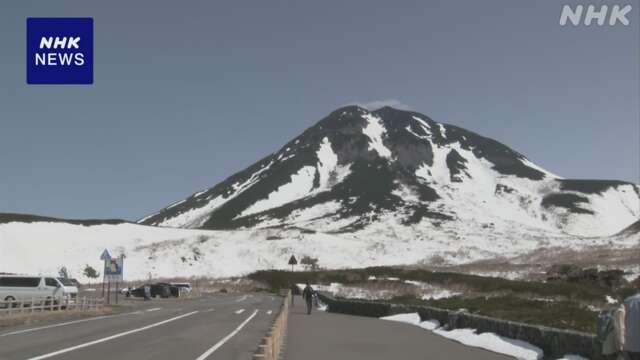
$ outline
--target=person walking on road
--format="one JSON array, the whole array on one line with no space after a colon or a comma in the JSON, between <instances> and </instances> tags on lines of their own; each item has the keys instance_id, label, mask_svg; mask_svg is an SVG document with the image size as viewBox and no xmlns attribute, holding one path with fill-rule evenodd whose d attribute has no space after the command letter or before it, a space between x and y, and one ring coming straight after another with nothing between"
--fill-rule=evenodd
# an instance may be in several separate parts
<instances>
[{"instance_id":1,"label":"person walking on road","mask_svg":"<svg viewBox=\"0 0 640 360\"><path fill-rule=\"evenodd\" d=\"M307 309L307 314L310 315L311 313L313 297L314 291L310 285L308 281L307 281L304 289L302 293L302 296L306 303Z\"/></svg>"}]
</instances>

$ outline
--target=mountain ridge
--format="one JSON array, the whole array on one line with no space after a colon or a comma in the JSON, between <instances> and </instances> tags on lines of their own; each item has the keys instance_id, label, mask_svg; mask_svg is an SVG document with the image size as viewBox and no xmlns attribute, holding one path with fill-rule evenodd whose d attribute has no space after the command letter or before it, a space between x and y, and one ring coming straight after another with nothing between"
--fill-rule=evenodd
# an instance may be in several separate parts
<instances>
[{"instance_id":1,"label":"mountain ridge","mask_svg":"<svg viewBox=\"0 0 640 360\"><path fill-rule=\"evenodd\" d=\"M312 231L326 231L326 228L285 220L301 210L327 204L332 209L323 216L341 220L352 218L350 223L337 230L342 232L363 229L384 211L407 214L400 221L406 225L419 223L425 218L436 224L442 221L456 221L459 204L442 208L436 204L449 198L473 195L473 184L497 196L507 197L515 192L512 201L539 201L527 209L536 220L526 221L546 229L587 236L610 235L627 226L606 215L606 232L594 230L578 232L580 225L561 225L592 216L594 221L603 211L600 197L615 198L618 188L624 188L623 203L614 205L626 220L638 216L637 199L640 189L636 184L614 180L563 179L530 162L524 155L497 141L453 125L439 123L420 113L385 107L372 111L356 106L347 106L334 111L288 142L278 150L214 186L139 220L141 224L174 227L213 229L230 229L277 226L297 226ZM557 218L555 226L551 226L542 218L547 215ZM416 202L398 194L405 190L416 196ZM546 194L541 193L544 186L549 188ZM494 201L487 197L478 201ZM624 215L625 206L630 214Z\"/></svg>"},{"instance_id":2,"label":"mountain ridge","mask_svg":"<svg viewBox=\"0 0 640 360\"><path fill-rule=\"evenodd\" d=\"M69 219L30 214L18 213L0 213L0 224L4 224L12 222L31 223L42 222L66 223L70 224L87 226L102 225L106 224L111 225L127 223L131 223L132 222L121 219Z\"/></svg>"}]
</instances>

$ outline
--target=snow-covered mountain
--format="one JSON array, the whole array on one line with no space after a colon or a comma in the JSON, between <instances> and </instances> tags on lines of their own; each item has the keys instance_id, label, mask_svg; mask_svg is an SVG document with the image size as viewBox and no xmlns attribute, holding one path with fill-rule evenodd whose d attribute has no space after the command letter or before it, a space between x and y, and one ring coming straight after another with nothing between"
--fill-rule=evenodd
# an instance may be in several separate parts
<instances>
[{"instance_id":1,"label":"snow-covered mountain","mask_svg":"<svg viewBox=\"0 0 640 360\"><path fill-rule=\"evenodd\" d=\"M297 228L312 232L355 233L378 228L393 229L408 237L445 229L455 238L469 232L512 237L517 238L520 232L534 231L585 236L602 236L614 234L640 218L640 186L620 181L563 179L530 162L526 157L496 141L458 127L433 121L423 114L386 107L372 112L353 105L336 110L277 151L213 187L195 194L139 221L143 224L167 227L221 229L264 228Z\"/></svg>"},{"instance_id":2,"label":"snow-covered mountain","mask_svg":"<svg viewBox=\"0 0 640 360\"><path fill-rule=\"evenodd\" d=\"M438 123L421 114L385 107L374 112L351 105L337 110L286 144L278 151L211 188L197 193L133 224L114 220L66 220L0 213L0 272L52 273L63 264L79 277L85 264L100 267L99 255L105 247L115 254L126 253L125 274L126 279L186 276L236 276L260 269L285 268L290 255L315 257L321 267L331 268L411 264L456 265L485 260L511 259L547 249L554 251L564 248L577 251L607 247L637 251L640 247L640 234L637 223L640 213L640 188L635 184L619 181L563 179L533 164L522 155L498 142L452 125Z\"/></svg>"}]
</instances>

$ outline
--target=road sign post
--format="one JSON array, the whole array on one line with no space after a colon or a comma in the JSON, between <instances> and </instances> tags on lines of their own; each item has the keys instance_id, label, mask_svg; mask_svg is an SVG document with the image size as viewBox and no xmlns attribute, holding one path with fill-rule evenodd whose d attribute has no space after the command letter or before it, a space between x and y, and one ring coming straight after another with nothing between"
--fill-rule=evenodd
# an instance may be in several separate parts
<instances>
[{"instance_id":1,"label":"road sign post","mask_svg":"<svg viewBox=\"0 0 640 360\"><path fill-rule=\"evenodd\" d=\"M298 262L294 255L291 255L290 260L289 258L288 264L291 265L292 271L293 273L294 269L294 266L298 264Z\"/></svg>"},{"instance_id":2,"label":"road sign post","mask_svg":"<svg viewBox=\"0 0 640 360\"><path fill-rule=\"evenodd\" d=\"M103 260L104 264L104 269L106 269L108 261L112 260L111 259L111 256L106 248L105 248L100 257L100 260ZM105 295L106 275L106 274L105 270L104 272L103 270L102 292L102 296L104 299Z\"/></svg>"},{"instance_id":3,"label":"road sign post","mask_svg":"<svg viewBox=\"0 0 640 360\"><path fill-rule=\"evenodd\" d=\"M111 303L110 302L111 281L115 282L115 303L118 304L118 291L119 283L123 281L123 271L124 255L121 255L117 258L112 258L107 249L105 249L101 255L100 259L104 261L103 280L103 298L104 296L104 282L107 282L108 285L107 290L107 303Z\"/></svg>"}]
</instances>

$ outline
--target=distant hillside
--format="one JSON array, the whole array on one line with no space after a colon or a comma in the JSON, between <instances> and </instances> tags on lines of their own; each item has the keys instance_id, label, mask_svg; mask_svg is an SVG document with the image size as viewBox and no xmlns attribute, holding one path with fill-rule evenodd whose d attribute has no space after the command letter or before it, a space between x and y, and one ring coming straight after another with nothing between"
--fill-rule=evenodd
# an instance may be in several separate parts
<instances>
[{"instance_id":1,"label":"distant hillside","mask_svg":"<svg viewBox=\"0 0 640 360\"><path fill-rule=\"evenodd\" d=\"M0 213L0 224L14 222L32 223L35 222L52 222L67 223L77 225L89 226L109 224L112 225L126 223L127 221L120 219L64 219L42 216L28 214L6 213Z\"/></svg>"}]
</instances>

